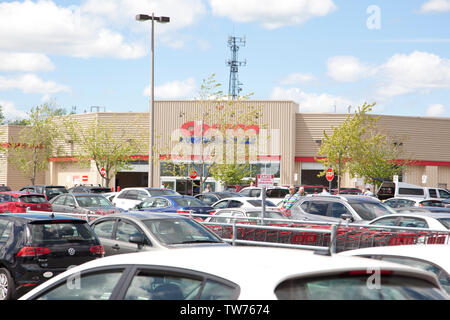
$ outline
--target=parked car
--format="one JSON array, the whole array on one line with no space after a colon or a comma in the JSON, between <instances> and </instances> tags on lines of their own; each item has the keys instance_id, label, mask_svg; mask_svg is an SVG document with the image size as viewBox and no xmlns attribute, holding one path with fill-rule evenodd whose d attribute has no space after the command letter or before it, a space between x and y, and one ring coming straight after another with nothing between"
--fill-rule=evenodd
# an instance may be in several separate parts
<instances>
[{"instance_id":1,"label":"parked car","mask_svg":"<svg viewBox=\"0 0 450 320\"><path fill-rule=\"evenodd\" d=\"M226 191L233 192L237 192L237 193L244 188L248 187L251 185L249 184L240 184L238 185L229 185L226 187Z\"/></svg>"},{"instance_id":2,"label":"parked car","mask_svg":"<svg viewBox=\"0 0 450 320\"><path fill-rule=\"evenodd\" d=\"M442 200L438 199L429 199L417 198L397 197L393 197L395 198L390 198L383 201L383 203L393 208L407 207L420 206L418 207L426 206L445 207L445 205Z\"/></svg>"},{"instance_id":3,"label":"parked car","mask_svg":"<svg viewBox=\"0 0 450 320\"><path fill-rule=\"evenodd\" d=\"M148 198L137 205L134 209L141 211L152 212L174 213L183 214L194 214L209 215L214 213L214 208L191 196L175 195L169 196L160 196ZM200 217L199 217L200 220L205 219Z\"/></svg>"},{"instance_id":4,"label":"parked car","mask_svg":"<svg viewBox=\"0 0 450 320\"><path fill-rule=\"evenodd\" d=\"M104 250L95 234L85 220L71 217L35 213L33 214L8 214L0 215L0 300L7 300L19 297L31 289L73 266L104 256Z\"/></svg>"},{"instance_id":5,"label":"parked car","mask_svg":"<svg viewBox=\"0 0 450 320\"><path fill-rule=\"evenodd\" d=\"M392 226L399 227L418 228L447 231L450 229L450 215L447 213L429 212L412 212L406 213L400 213L392 214L388 216L379 217L369 222L369 225Z\"/></svg>"},{"instance_id":6,"label":"parked car","mask_svg":"<svg viewBox=\"0 0 450 320\"><path fill-rule=\"evenodd\" d=\"M127 210L133 208L147 198L154 196L167 195L179 195L179 193L170 189L152 188L137 187L135 188L125 188L120 191L113 200L113 204L118 207Z\"/></svg>"},{"instance_id":7,"label":"parked car","mask_svg":"<svg viewBox=\"0 0 450 320\"><path fill-rule=\"evenodd\" d=\"M395 211L398 213L402 213L407 212L405 213L412 212L437 212L446 213L450 214L450 208L448 207L425 206L420 206L422 207L405 207L395 208Z\"/></svg>"},{"instance_id":8,"label":"parked car","mask_svg":"<svg viewBox=\"0 0 450 320\"><path fill-rule=\"evenodd\" d=\"M262 205L262 201L263 200L252 197L239 197L235 198L229 198L220 200L214 203L212 206L215 210L219 209L228 208L260 208ZM276 204L271 201L267 199L265 202L267 208L268 207L276 207Z\"/></svg>"},{"instance_id":9,"label":"parked car","mask_svg":"<svg viewBox=\"0 0 450 320\"><path fill-rule=\"evenodd\" d=\"M450 198L450 194L447 190L439 188L432 188L419 186L402 182L397 183L390 181L384 181L380 186L377 192L377 197L381 200L385 200L389 198L396 197L413 197L426 199L427 198L441 198L443 199Z\"/></svg>"},{"instance_id":10,"label":"parked car","mask_svg":"<svg viewBox=\"0 0 450 320\"><path fill-rule=\"evenodd\" d=\"M194 197L205 203L209 205L211 205L222 199L227 198L238 197L242 197L242 195L236 192L208 192L200 194L199 194Z\"/></svg>"},{"instance_id":11,"label":"parked car","mask_svg":"<svg viewBox=\"0 0 450 320\"><path fill-rule=\"evenodd\" d=\"M107 193L111 192L111 188L104 187L100 186L86 185L78 185L80 186L76 186L69 189L68 190L69 193L101 193L99 194Z\"/></svg>"},{"instance_id":12,"label":"parked car","mask_svg":"<svg viewBox=\"0 0 450 320\"><path fill-rule=\"evenodd\" d=\"M31 192L37 193L45 195L46 199L50 201L53 198L60 194L67 193L68 193L68 191L64 186L48 185L30 185L24 187L20 189L20 191Z\"/></svg>"},{"instance_id":13,"label":"parked car","mask_svg":"<svg viewBox=\"0 0 450 320\"><path fill-rule=\"evenodd\" d=\"M50 202L46 200L45 196L41 194L25 192L15 191L16 192L11 191L9 192L0 192L0 213L24 213L28 210L39 211L45 211L52 212L52 206Z\"/></svg>"},{"instance_id":14,"label":"parked car","mask_svg":"<svg viewBox=\"0 0 450 320\"><path fill-rule=\"evenodd\" d=\"M450 294L450 245L432 244L434 245L418 245L396 246L391 246L375 247L352 250L344 251L338 254L346 256L353 256L376 259L405 265L418 268L427 271L434 273L438 279L442 287Z\"/></svg>"},{"instance_id":15,"label":"parked car","mask_svg":"<svg viewBox=\"0 0 450 320\"><path fill-rule=\"evenodd\" d=\"M221 239L207 228L192 219L178 215L160 213L136 212L127 212L98 218L91 222L91 226L105 248L105 255L110 255L143 251L176 248L191 246L218 246L229 245Z\"/></svg>"},{"instance_id":16,"label":"parked car","mask_svg":"<svg viewBox=\"0 0 450 320\"><path fill-rule=\"evenodd\" d=\"M0 192L11 191L12 191L10 187L9 186L5 186L3 183L1 186L0 184Z\"/></svg>"},{"instance_id":17,"label":"parked car","mask_svg":"<svg viewBox=\"0 0 450 320\"><path fill-rule=\"evenodd\" d=\"M283 187L274 187L272 188L267 188L266 191L266 199L269 200L274 203L277 204L282 201L289 192L289 188ZM262 188L258 187L247 187L238 192L243 196L246 197L251 197L261 199L262 197L262 193L261 195Z\"/></svg>"},{"instance_id":18,"label":"parked car","mask_svg":"<svg viewBox=\"0 0 450 320\"><path fill-rule=\"evenodd\" d=\"M310 195L303 197L292 206L290 210L292 219L305 220L312 220L330 222L339 222L343 220L348 220L352 222L362 223L370 221L377 217L395 213L394 209L390 208L374 197L358 195L341 195L337 196L331 195L319 195Z\"/></svg>"},{"instance_id":19,"label":"parked car","mask_svg":"<svg viewBox=\"0 0 450 320\"><path fill-rule=\"evenodd\" d=\"M260 220L254 219L261 217L262 210L254 208L228 208L217 210L212 216L207 218L204 222L219 223L231 223L235 220L237 223L244 222L249 222L260 223ZM280 211L271 209L267 209L265 212L264 218L282 220L289 223L289 217L281 213ZM279 223L284 223L279 221L274 221L268 220L267 222L268 224Z\"/></svg>"},{"instance_id":20,"label":"parked car","mask_svg":"<svg viewBox=\"0 0 450 320\"><path fill-rule=\"evenodd\" d=\"M363 195L363 191L357 188L340 188L339 191L339 195L347 194L352 195ZM338 195L338 189L332 189L331 194L336 195Z\"/></svg>"},{"instance_id":21,"label":"parked car","mask_svg":"<svg viewBox=\"0 0 450 320\"><path fill-rule=\"evenodd\" d=\"M64 213L87 214L94 214L98 215L111 214L116 213L124 211L123 210L114 206L110 201L100 194L73 193L69 193L60 195L54 198L50 201L53 207L53 212Z\"/></svg>"},{"instance_id":22,"label":"parked car","mask_svg":"<svg viewBox=\"0 0 450 320\"><path fill-rule=\"evenodd\" d=\"M106 192L108 193L103 193L101 194L111 202L113 202L113 200L118 193L119 192Z\"/></svg>"},{"instance_id":23,"label":"parked car","mask_svg":"<svg viewBox=\"0 0 450 320\"><path fill-rule=\"evenodd\" d=\"M311 251L280 248L273 248L238 246L202 247L176 249L176 254L171 250L162 250L110 256L75 267L49 280L22 297L22 300L221 300L234 300L238 299L259 301L279 299L284 300L364 300L368 299L403 300L447 299L448 297L433 274L411 267L377 260L352 257L318 255ZM380 281L377 290L370 286L374 270L381 270L376 275ZM79 286L67 285L76 276Z\"/></svg>"}]
</instances>

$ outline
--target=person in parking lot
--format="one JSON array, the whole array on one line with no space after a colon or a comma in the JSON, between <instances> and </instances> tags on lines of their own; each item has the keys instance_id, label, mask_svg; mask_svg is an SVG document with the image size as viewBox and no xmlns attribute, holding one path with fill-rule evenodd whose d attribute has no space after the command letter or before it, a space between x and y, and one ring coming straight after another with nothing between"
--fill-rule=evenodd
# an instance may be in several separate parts
<instances>
[{"instance_id":1,"label":"person in parking lot","mask_svg":"<svg viewBox=\"0 0 450 320\"><path fill-rule=\"evenodd\" d=\"M321 193L323 195L330 195L330 193L328 192L326 187L324 187Z\"/></svg>"},{"instance_id":2,"label":"person in parking lot","mask_svg":"<svg viewBox=\"0 0 450 320\"><path fill-rule=\"evenodd\" d=\"M305 191L303 186L301 186L298 191L299 192L297 192L299 196L305 196Z\"/></svg>"},{"instance_id":3,"label":"person in parking lot","mask_svg":"<svg viewBox=\"0 0 450 320\"><path fill-rule=\"evenodd\" d=\"M291 185L289 188L289 192L285 197L282 202L281 208L286 209L290 209L295 202L299 199L299 194L295 192L295 186Z\"/></svg>"},{"instance_id":4,"label":"person in parking lot","mask_svg":"<svg viewBox=\"0 0 450 320\"><path fill-rule=\"evenodd\" d=\"M364 193L365 196L373 196L375 195L371 192L371 188L369 187L367 187L365 192Z\"/></svg>"}]
</instances>

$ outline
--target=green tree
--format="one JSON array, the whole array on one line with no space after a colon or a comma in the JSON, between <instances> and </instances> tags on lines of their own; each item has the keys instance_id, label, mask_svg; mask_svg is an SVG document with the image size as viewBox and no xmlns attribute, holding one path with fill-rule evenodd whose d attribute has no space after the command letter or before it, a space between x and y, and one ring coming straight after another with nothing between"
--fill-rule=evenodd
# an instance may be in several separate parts
<instances>
[{"instance_id":1,"label":"green tree","mask_svg":"<svg viewBox=\"0 0 450 320\"><path fill-rule=\"evenodd\" d=\"M0 104L0 125L4 124L5 118L4 114L3 113L3 108Z\"/></svg>"},{"instance_id":2,"label":"green tree","mask_svg":"<svg viewBox=\"0 0 450 320\"><path fill-rule=\"evenodd\" d=\"M44 104L31 109L27 114L26 126L20 132L18 138L12 139L9 145L7 157L10 163L30 180L31 184L35 184L36 178L38 173L47 169L51 157L59 155L62 151L62 146L61 141L64 140L67 132L66 129L68 125L68 119L64 117L54 117L54 113L49 106Z\"/></svg>"},{"instance_id":3,"label":"green tree","mask_svg":"<svg viewBox=\"0 0 450 320\"><path fill-rule=\"evenodd\" d=\"M78 159L81 166L90 166L92 160L98 172L105 182L104 186L109 187L111 179L120 171L126 169L130 169L129 163L133 160L132 156L137 154L149 147L141 142L136 134L136 127L133 123L129 123L126 128L117 128L97 119L83 126L76 120L71 127L71 136L74 147L74 156ZM103 167L105 170L105 175L100 174ZM129 127L134 127L134 130L130 130Z\"/></svg>"},{"instance_id":4,"label":"green tree","mask_svg":"<svg viewBox=\"0 0 450 320\"><path fill-rule=\"evenodd\" d=\"M379 178L392 177L393 174L401 174L404 165L395 161L403 156L402 144L394 144L389 136L378 132L377 124L379 117L368 114L376 103L370 104L365 103L357 108L354 114L350 115L337 127L332 127L330 135L324 130L323 134L324 138L318 152L322 157L317 158L317 161L322 163L326 168L331 167L335 171L338 178L338 188L340 188L342 174L347 171L352 176L364 177L367 182L374 183L374 178ZM323 176L326 170L319 175Z\"/></svg>"}]
</instances>

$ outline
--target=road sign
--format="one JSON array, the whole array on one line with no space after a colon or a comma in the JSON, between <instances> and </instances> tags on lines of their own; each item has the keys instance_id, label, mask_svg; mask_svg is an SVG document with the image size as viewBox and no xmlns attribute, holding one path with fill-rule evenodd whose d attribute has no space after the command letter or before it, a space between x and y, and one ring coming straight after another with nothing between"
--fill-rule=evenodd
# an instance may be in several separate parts
<instances>
[{"instance_id":1,"label":"road sign","mask_svg":"<svg viewBox=\"0 0 450 320\"><path fill-rule=\"evenodd\" d=\"M87 182L88 180L88 176L82 176L82 180L83 182Z\"/></svg>"},{"instance_id":2,"label":"road sign","mask_svg":"<svg viewBox=\"0 0 450 320\"><path fill-rule=\"evenodd\" d=\"M334 172L332 168L328 168L326 172L326 177L327 181L331 182L333 180L334 176Z\"/></svg>"},{"instance_id":3,"label":"road sign","mask_svg":"<svg viewBox=\"0 0 450 320\"><path fill-rule=\"evenodd\" d=\"M196 170L192 170L189 172L189 176L192 180L193 179L197 178L198 174Z\"/></svg>"},{"instance_id":4,"label":"road sign","mask_svg":"<svg viewBox=\"0 0 450 320\"><path fill-rule=\"evenodd\" d=\"M272 174L258 174L256 177L257 186L263 188L269 188L274 186L274 175Z\"/></svg>"},{"instance_id":5,"label":"road sign","mask_svg":"<svg viewBox=\"0 0 450 320\"><path fill-rule=\"evenodd\" d=\"M106 175L106 169L105 168L101 168L100 173L102 177L105 177Z\"/></svg>"}]
</instances>

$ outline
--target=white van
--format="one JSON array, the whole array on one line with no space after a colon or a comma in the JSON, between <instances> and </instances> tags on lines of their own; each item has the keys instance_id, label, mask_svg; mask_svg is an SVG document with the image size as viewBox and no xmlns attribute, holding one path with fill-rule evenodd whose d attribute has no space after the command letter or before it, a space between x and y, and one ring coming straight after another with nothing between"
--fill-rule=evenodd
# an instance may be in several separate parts
<instances>
[{"instance_id":1,"label":"white van","mask_svg":"<svg viewBox=\"0 0 450 320\"><path fill-rule=\"evenodd\" d=\"M444 189L437 188L423 187L415 185L402 182L395 183L390 181L384 181L381 185L377 193L377 197L381 200L383 200L394 197L404 197L425 198L435 198L439 199L441 198L445 199L450 197L450 193Z\"/></svg>"}]
</instances>

